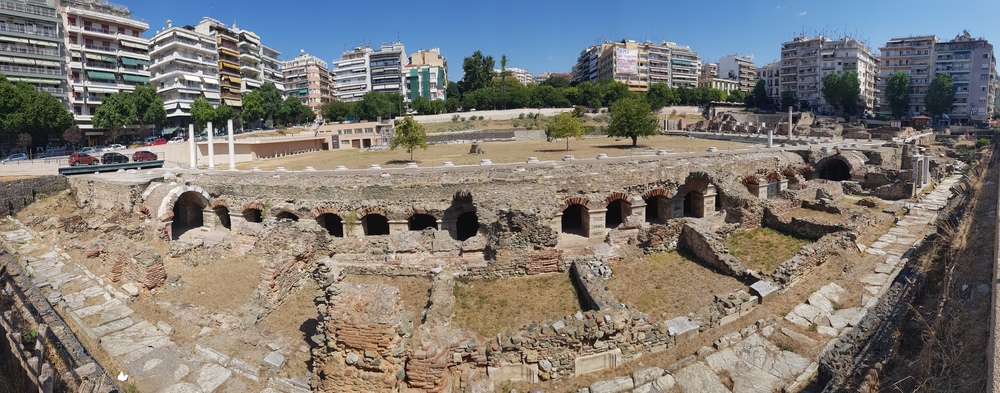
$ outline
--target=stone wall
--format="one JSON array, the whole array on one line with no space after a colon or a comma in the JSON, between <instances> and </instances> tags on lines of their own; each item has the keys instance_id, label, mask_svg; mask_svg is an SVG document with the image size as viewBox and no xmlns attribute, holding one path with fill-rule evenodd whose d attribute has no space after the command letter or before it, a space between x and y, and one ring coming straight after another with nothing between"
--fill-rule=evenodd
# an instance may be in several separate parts
<instances>
[{"instance_id":1,"label":"stone wall","mask_svg":"<svg viewBox=\"0 0 1000 393\"><path fill-rule=\"evenodd\" d=\"M114 282L119 282L123 280L136 282L148 289L154 289L163 285L166 279L166 271L161 256L149 246L132 244L138 247L118 249L110 253L104 257L104 264L109 265L110 279Z\"/></svg>"},{"instance_id":2,"label":"stone wall","mask_svg":"<svg viewBox=\"0 0 1000 393\"><path fill-rule=\"evenodd\" d=\"M678 246L691 252L702 261L725 274L738 278L742 278L753 274L743 267L739 259L735 256L729 253L723 241L724 237L719 235L716 231L710 230L701 223L696 221L688 221L684 225L680 235Z\"/></svg>"},{"instance_id":3,"label":"stone wall","mask_svg":"<svg viewBox=\"0 0 1000 393\"><path fill-rule=\"evenodd\" d=\"M12 215L33 202L34 202L37 194L48 194L67 188L67 177L60 175L53 175L51 176L44 176L10 180L0 182L0 216Z\"/></svg>"},{"instance_id":4,"label":"stone wall","mask_svg":"<svg viewBox=\"0 0 1000 393\"><path fill-rule=\"evenodd\" d=\"M845 224L822 222L812 218L784 217L769 209L765 209L762 226L776 230L787 234L812 240L817 240L828 234L843 231L850 230L849 226Z\"/></svg>"}]
</instances>

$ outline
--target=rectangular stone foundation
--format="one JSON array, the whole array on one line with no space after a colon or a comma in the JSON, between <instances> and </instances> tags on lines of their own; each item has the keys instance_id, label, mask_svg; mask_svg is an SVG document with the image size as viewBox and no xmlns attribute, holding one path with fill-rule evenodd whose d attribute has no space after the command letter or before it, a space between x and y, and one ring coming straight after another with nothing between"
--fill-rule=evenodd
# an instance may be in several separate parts
<instances>
[{"instance_id":1,"label":"rectangular stone foundation","mask_svg":"<svg viewBox=\"0 0 1000 393\"><path fill-rule=\"evenodd\" d=\"M575 375L578 376L597 371L603 370L609 368L617 367L622 362L621 349L615 349L615 350L598 354L578 357L574 360L574 367Z\"/></svg>"}]
</instances>

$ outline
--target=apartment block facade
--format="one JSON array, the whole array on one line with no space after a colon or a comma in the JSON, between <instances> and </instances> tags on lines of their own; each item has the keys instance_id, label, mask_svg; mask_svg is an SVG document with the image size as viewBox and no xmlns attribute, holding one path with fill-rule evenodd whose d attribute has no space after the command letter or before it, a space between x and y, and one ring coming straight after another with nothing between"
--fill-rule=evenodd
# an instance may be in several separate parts
<instances>
[{"instance_id":1,"label":"apartment block facade","mask_svg":"<svg viewBox=\"0 0 1000 393\"><path fill-rule=\"evenodd\" d=\"M700 58L697 53L692 51L689 46L682 46L672 42L664 42L660 45L670 51L670 86L676 88L680 87L693 88L697 87L699 73L701 66Z\"/></svg>"},{"instance_id":2,"label":"apartment block facade","mask_svg":"<svg viewBox=\"0 0 1000 393\"><path fill-rule=\"evenodd\" d=\"M397 42L389 44L383 44L378 51L373 52L369 54L370 78L370 82L372 91L387 93L398 93L405 96L405 88L403 72L403 68L406 64L406 59L405 48L402 43Z\"/></svg>"},{"instance_id":3,"label":"apartment block facade","mask_svg":"<svg viewBox=\"0 0 1000 393\"><path fill-rule=\"evenodd\" d=\"M746 92L752 91L755 85L757 78L757 69L751 58L735 55L730 55L721 58L718 64L717 69L719 77L737 82L739 90Z\"/></svg>"},{"instance_id":4,"label":"apartment block facade","mask_svg":"<svg viewBox=\"0 0 1000 393\"><path fill-rule=\"evenodd\" d=\"M408 64L405 68L406 85L407 89L406 100L410 101L419 96L432 100L445 100L448 81L447 64L447 59L440 54L440 49L435 48L428 50L420 50L410 55Z\"/></svg>"},{"instance_id":5,"label":"apartment block facade","mask_svg":"<svg viewBox=\"0 0 1000 393\"><path fill-rule=\"evenodd\" d=\"M672 87L681 87L694 88L698 86L698 77L701 70L701 62L699 56L688 47L665 41L658 44L647 42L640 43L635 41L624 40L620 42L609 42L589 47L581 52L572 74L574 82L595 81L605 78L609 78L627 85L631 91L647 91L651 83L662 83Z\"/></svg>"},{"instance_id":6,"label":"apartment block facade","mask_svg":"<svg viewBox=\"0 0 1000 393\"><path fill-rule=\"evenodd\" d=\"M147 85L150 81L150 59L148 55L149 41L141 36L149 27L146 22L131 18L131 13L127 7L98 0L61 0L61 7L69 67L67 75L71 95L70 104L78 125L88 137L98 137L104 133L93 128L92 119L96 109L107 96L124 91L132 91L136 85Z\"/></svg>"},{"instance_id":7,"label":"apartment block facade","mask_svg":"<svg viewBox=\"0 0 1000 393\"><path fill-rule=\"evenodd\" d=\"M355 101L360 101L365 93L371 91L371 86L369 78L370 73L369 62L369 55L375 51L371 48L366 46L359 46L343 53L340 60L334 62L334 67L332 71L334 84L334 88L333 92L335 100L348 102Z\"/></svg>"},{"instance_id":8,"label":"apartment block facade","mask_svg":"<svg viewBox=\"0 0 1000 393\"><path fill-rule=\"evenodd\" d=\"M551 78L562 78L568 81L572 81L574 76L570 73L547 72L534 76L534 83L539 84Z\"/></svg>"},{"instance_id":9,"label":"apartment block facade","mask_svg":"<svg viewBox=\"0 0 1000 393\"><path fill-rule=\"evenodd\" d=\"M282 70L287 96L297 98L316 113L320 114L322 105L330 101L332 94L332 81L328 63L317 57L301 52L299 56L282 64Z\"/></svg>"},{"instance_id":10,"label":"apartment block facade","mask_svg":"<svg viewBox=\"0 0 1000 393\"><path fill-rule=\"evenodd\" d=\"M519 68L514 67L512 68L506 68L505 70L509 76L517 80L523 85L527 85L534 82L534 77L532 73L526 70ZM495 74L499 76L501 72L501 69L494 69Z\"/></svg>"},{"instance_id":11,"label":"apartment block facade","mask_svg":"<svg viewBox=\"0 0 1000 393\"><path fill-rule=\"evenodd\" d=\"M239 33L219 21L211 18L206 17L194 28L199 33L215 37L218 59L218 69L220 85L221 104L238 109L242 107L242 99L243 83L240 62Z\"/></svg>"},{"instance_id":12,"label":"apartment block facade","mask_svg":"<svg viewBox=\"0 0 1000 393\"><path fill-rule=\"evenodd\" d=\"M778 61L774 61L763 66L758 69L758 80L763 81L768 98L773 102L775 108L777 108L780 102L781 86L781 76L780 72L781 68L781 63Z\"/></svg>"},{"instance_id":13,"label":"apartment block facade","mask_svg":"<svg viewBox=\"0 0 1000 393\"><path fill-rule=\"evenodd\" d=\"M173 26L169 20L167 26L152 38L149 46L151 81L163 101L167 116L166 128L186 127L191 121L190 107L196 97L205 97L211 104L218 106L221 102L219 81L217 40L214 36L200 33L192 26Z\"/></svg>"},{"instance_id":14,"label":"apartment block facade","mask_svg":"<svg viewBox=\"0 0 1000 393\"><path fill-rule=\"evenodd\" d=\"M992 44L981 38L973 38L967 31L949 41L935 43L933 51L934 75L948 73L952 76L956 92L954 105L949 116L951 124L967 124L987 122L996 110L998 84L995 57Z\"/></svg>"},{"instance_id":15,"label":"apartment block facade","mask_svg":"<svg viewBox=\"0 0 1000 393\"><path fill-rule=\"evenodd\" d=\"M597 81L598 65L598 60L602 45L592 45L582 51L579 56L577 62L572 68L571 74L572 76L571 82L577 83L587 81Z\"/></svg>"},{"instance_id":16,"label":"apartment block facade","mask_svg":"<svg viewBox=\"0 0 1000 393\"><path fill-rule=\"evenodd\" d=\"M40 91L47 91L68 106L67 83L65 63L62 21L55 0L25 1L2 0L0 4L0 72L6 75L7 79L13 82L23 81L30 84Z\"/></svg>"},{"instance_id":17,"label":"apartment block facade","mask_svg":"<svg viewBox=\"0 0 1000 393\"><path fill-rule=\"evenodd\" d=\"M800 109L814 109L824 113L834 113L833 107L827 104L822 94L822 78L831 73L843 74L848 71L854 71L858 74L860 89L858 108L860 113L873 113L877 105L875 92L879 61L865 44L855 39L848 37L836 40L821 36L810 38L801 36L782 44L780 73L781 83L781 91L790 90L796 98Z\"/></svg>"},{"instance_id":18,"label":"apartment block facade","mask_svg":"<svg viewBox=\"0 0 1000 393\"><path fill-rule=\"evenodd\" d=\"M924 112L925 108L924 102L927 90L934 75L934 47L940 40L934 35L890 39L880 50L880 69L877 87L881 113L891 114L885 94L887 84L890 77L897 72L903 72L909 76L910 85L909 103L906 116L915 116Z\"/></svg>"}]
</instances>

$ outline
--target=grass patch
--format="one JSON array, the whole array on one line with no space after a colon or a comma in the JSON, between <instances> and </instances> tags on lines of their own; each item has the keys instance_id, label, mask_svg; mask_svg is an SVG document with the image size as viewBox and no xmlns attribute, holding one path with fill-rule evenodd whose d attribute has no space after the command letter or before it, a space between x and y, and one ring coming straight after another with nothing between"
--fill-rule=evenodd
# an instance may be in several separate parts
<instances>
[{"instance_id":1,"label":"grass patch","mask_svg":"<svg viewBox=\"0 0 1000 393\"><path fill-rule=\"evenodd\" d=\"M803 219L810 218L820 222L835 223L840 223L845 221L845 217L835 214L817 210L802 208L796 208L782 215L784 216Z\"/></svg>"},{"instance_id":2,"label":"grass patch","mask_svg":"<svg viewBox=\"0 0 1000 393\"><path fill-rule=\"evenodd\" d=\"M657 319L678 317L711 305L713 301L712 295L729 293L746 287L734 278L716 272L675 251L653 254L637 260L623 260L612 265L613 275L608 281L608 287L619 300L649 314Z\"/></svg>"},{"instance_id":3,"label":"grass patch","mask_svg":"<svg viewBox=\"0 0 1000 393\"><path fill-rule=\"evenodd\" d=\"M563 317L580 310L579 302L574 287L568 274L550 274L552 275L531 276L492 280L459 280L454 287L455 302L453 309L452 322L459 326L469 328L487 337L528 324L532 321L542 321L546 319Z\"/></svg>"},{"instance_id":4,"label":"grass patch","mask_svg":"<svg viewBox=\"0 0 1000 393\"><path fill-rule=\"evenodd\" d=\"M796 254L802 246L809 243L808 240L796 238L768 228L761 227L729 236L725 241L727 247L733 255L739 258L744 267L770 273L776 267Z\"/></svg>"},{"instance_id":5,"label":"grass patch","mask_svg":"<svg viewBox=\"0 0 1000 393\"><path fill-rule=\"evenodd\" d=\"M415 312L418 317L417 321L419 322L419 315L426 307L429 301L430 292L432 284L430 279L425 277L391 277L368 275L352 275L347 276L344 281L361 284L393 286L399 289L399 293L406 310Z\"/></svg>"}]
</instances>

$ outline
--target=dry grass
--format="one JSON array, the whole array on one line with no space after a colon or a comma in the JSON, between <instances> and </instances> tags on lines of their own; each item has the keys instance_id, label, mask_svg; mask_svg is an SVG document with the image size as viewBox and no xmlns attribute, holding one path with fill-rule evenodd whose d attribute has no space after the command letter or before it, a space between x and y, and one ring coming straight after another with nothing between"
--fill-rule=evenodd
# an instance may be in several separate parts
<instances>
[{"instance_id":1,"label":"dry grass","mask_svg":"<svg viewBox=\"0 0 1000 393\"><path fill-rule=\"evenodd\" d=\"M392 277L360 275L349 275L343 280L359 284L373 284L389 286L398 288L406 310L415 312L418 316L428 305L432 284L430 279L425 277Z\"/></svg>"},{"instance_id":2,"label":"dry grass","mask_svg":"<svg viewBox=\"0 0 1000 393\"><path fill-rule=\"evenodd\" d=\"M732 254L739 258L744 267L757 270L768 274L776 267L796 254L803 245L808 244L808 240L793 237L768 228L762 227L732 235L726 239L725 244Z\"/></svg>"},{"instance_id":3,"label":"dry grass","mask_svg":"<svg viewBox=\"0 0 1000 393\"><path fill-rule=\"evenodd\" d=\"M547 275L531 276L493 280L463 280L456 283L453 291L455 299L452 318L452 322L458 326L467 328L489 337L505 331L521 327L533 321L543 321L550 318L561 318L580 310L579 303L575 289L568 274L551 274Z\"/></svg>"},{"instance_id":4,"label":"dry grass","mask_svg":"<svg viewBox=\"0 0 1000 393\"><path fill-rule=\"evenodd\" d=\"M811 209L801 208L797 208L784 213L783 216L803 219L810 218L820 222L835 223L840 223L846 221L847 218L843 216L831 213Z\"/></svg>"},{"instance_id":5,"label":"dry grass","mask_svg":"<svg viewBox=\"0 0 1000 393\"><path fill-rule=\"evenodd\" d=\"M527 128L530 126L534 129L543 129L550 118L544 116L536 122L531 118L500 120L469 120L477 114L474 113L460 114L460 121L434 122L428 122L422 124L428 134L451 132L470 130L493 129L509 129L513 127L522 128ZM584 119L584 126L605 126L606 122L596 120L589 116ZM530 112L525 111L525 117Z\"/></svg>"},{"instance_id":6,"label":"dry grass","mask_svg":"<svg viewBox=\"0 0 1000 393\"><path fill-rule=\"evenodd\" d=\"M309 337L315 334L318 312L314 299L317 294L318 287L314 280L308 278L303 286L293 291L280 306L261 321L257 326L263 331L273 333L291 343L303 343L310 342ZM308 371L309 354L300 351L296 351L286 358L286 365L283 371L293 375L305 375Z\"/></svg>"},{"instance_id":7,"label":"dry grass","mask_svg":"<svg viewBox=\"0 0 1000 393\"><path fill-rule=\"evenodd\" d=\"M80 213L75 201L68 190L66 190L47 196L41 197L14 215L19 219L23 219L30 216L49 217L61 217L73 215Z\"/></svg>"},{"instance_id":8,"label":"dry grass","mask_svg":"<svg viewBox=\"0 0 1000 393\"><path fill-rule=\"evenodd\" d=\"M579 158L594 158L601 152L611 157L628 157L633 153L630 140L617 141L609 138L590 138L583 140L570 140L570 151L565 151L565 142L529 141L501 142L488 142L479 144L487 154L477 155L469 154L469 144L432 145L426 150L414 151L414 160L421 166L439 166L448 161L458 165L476 165L484 158L489 158L495 163L525 162L528 157L536 157L541 161L559 160L566 154L572 154ZM342 165L354 169L364 169L375 163L387 168L403 168L411 156L403 149L392 151L338 150L330 151L321 151L274 159L245 162L237 165L239 169L247 170L256 167L267 170L283 167L290 170L300 170L310 165L318 170L330 170ZM657 136L649 138L639 138L638 147L644 155L652 154L657 149L665 149L672 152L705 152L710 146L723 150L733 150L751 146L743 143L670 136Z\"/></svg>"},{"instance_id":9,"label":"dry grass","mask_svg":"<svg viewBox=\"0 0 1000 393\"><path fill-rule=\"evenodd\" d=\"M637 260L623 260L612 265L613 275L608 281L608 286L618 300L652 316L656 319L671 318L687 314L712 304L714 295L728 293L747 287L732 277L717 273L685 256L675 252L653 254Z\"/></svg>"}]
</instances>

